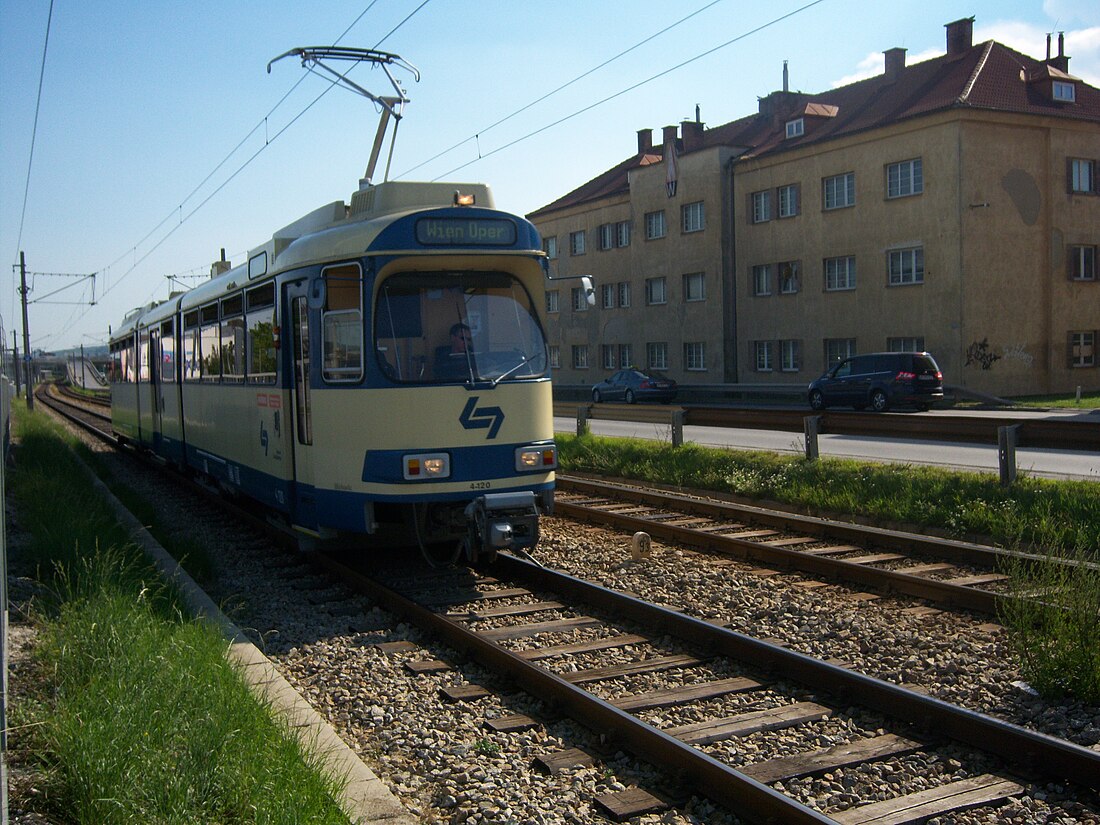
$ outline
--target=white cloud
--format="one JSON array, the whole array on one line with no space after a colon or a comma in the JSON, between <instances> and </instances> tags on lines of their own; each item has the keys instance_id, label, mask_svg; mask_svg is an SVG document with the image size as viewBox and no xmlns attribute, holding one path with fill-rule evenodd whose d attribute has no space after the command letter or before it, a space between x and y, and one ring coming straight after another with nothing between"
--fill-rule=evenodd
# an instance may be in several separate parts
<instances>
[{"instance_id":1,"label":"white cloud","mask_svg":"<svg viewBox=\"0 0 1100 825\"><path fill-rule=\"evenodd\" d=\"M885 58L883 52L874 52L869 54L857 64L856 70L852 73L832 82L829 87L836 88L879 75L884 72L885 64ZM929 49L922 52L906 55L906 64L910 65L940 56L945 52L943 50Z\"/></svg>"}]
</instances>

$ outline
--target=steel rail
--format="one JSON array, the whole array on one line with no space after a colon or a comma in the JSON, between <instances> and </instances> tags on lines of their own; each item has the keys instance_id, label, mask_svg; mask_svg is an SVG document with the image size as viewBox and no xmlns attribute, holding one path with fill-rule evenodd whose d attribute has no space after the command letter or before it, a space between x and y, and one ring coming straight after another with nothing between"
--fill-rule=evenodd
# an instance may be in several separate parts
<instances>
[{"instance_id":1,"label":"steel rail","mask_svg":"<svg viewBox=\"0 0 1100 825\"><path fill-rule=\"evenodd\" d=\"M749 661L775 675L878 710L888 717L903 720L932 735L944 735L1047 777L1070 780L1093 789L1100 788L1100 752L977 713L922 694L710 623L511 556L501 555L494 569L534 587L564 594L638 623L654 636L666 632L708 653Z\"/></svg>"},{"instance_id":2,"label":"steel rail","mask_svg":"<svg viewBox=\"0 0 1100 825\"><path fill-rule=\"evenodd\" d=\"M439 636L456 649L463 651L496 672L505 674L530 693L561 708L566 714L597 731L608 733L642 758L668 770L704 795L754 822L831 823L835 821L823 813L813 810L718 761L699 750L598 698L582 688L568 682L549 670L525 659L456 622L426 608L328 556L320 555L322 566L356 586L386 609Z\"/></svg>"},{"instance_id":3,"label":"steel rail","mask_svg":"<svg viewBox=\"0 0 1100 825\"><path fill-rule=\"evenodd\" d=\"M801 433L805 432L805 418L819 416L819 433L911 439L997 444L999 428L1017 426L1017 445L1023 447L1100 451L1100 422L1008 418L1003 416L971 416L917 415L777 409L743 409L723 407L573 403L558 402L554 406L554 415L575 417L582 408L588 418L593 419L672 423L673 413L682 411L684 425L768 430Z\"/></svg>"}]
</instances>

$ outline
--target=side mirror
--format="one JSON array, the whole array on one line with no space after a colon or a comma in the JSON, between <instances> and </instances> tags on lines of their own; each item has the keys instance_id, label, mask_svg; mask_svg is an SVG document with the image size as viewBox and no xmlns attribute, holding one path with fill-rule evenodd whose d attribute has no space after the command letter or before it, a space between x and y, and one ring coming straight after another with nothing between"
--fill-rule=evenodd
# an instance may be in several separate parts
<instances>
[{"instance_id":1,"label":"side mirror","mask_svg":"<svg viewBox=\"0 0 1100 825\"><path fill-rule=\"evenodd\" d=\"M326 297L326 282L319 278L310 283L307 299L307 305L312 310L319 310L324 308Z\"/></svg>"},{"instance_id":2,"label":"side mirror","mask_svg":"<svg viewBox=\"0 0 1100 825\"><path fill-rule=\"evenodd\" d=\"M587 304L591 307L595 305L595 294L593 284L591 278L588 276L582 276L581 279Z\"/></svg>"}]
</instances>

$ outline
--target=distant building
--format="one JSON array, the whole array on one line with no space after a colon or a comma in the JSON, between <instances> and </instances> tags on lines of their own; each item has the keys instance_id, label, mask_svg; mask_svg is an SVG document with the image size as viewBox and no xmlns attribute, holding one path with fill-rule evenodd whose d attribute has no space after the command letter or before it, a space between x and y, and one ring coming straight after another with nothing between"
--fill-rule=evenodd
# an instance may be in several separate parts
<instances>
[{"instance_id":1,"label":"distant building","mask_svg":"<svg viewBox=\"0 0 1100 825\"><path fill-rule=\"evenodd\" d=\"M947 55L906 67L904 48L888 49L882 75L819 94L792 93L785 88L760 99L758 113L708 130L699 119L664 128L661 143L654 146L650 129L638 131L637 154L528 216L540 229L557 283L548 284L548 336L558 381L591 384L614 368L627 365L660 368L682 383L802 383L822 373L827 365L851 353L914 349L932 351L945 374L946 383L1004 396L1100 388L1100 287L1097 270L1100 218L1100 91L1070 75L1060 36L1057 55L1039 61L996 42L972 44L973 17L947 24ZM587 307L578 275L592 276L597 305Z\"/></svg>"}]
</instances>

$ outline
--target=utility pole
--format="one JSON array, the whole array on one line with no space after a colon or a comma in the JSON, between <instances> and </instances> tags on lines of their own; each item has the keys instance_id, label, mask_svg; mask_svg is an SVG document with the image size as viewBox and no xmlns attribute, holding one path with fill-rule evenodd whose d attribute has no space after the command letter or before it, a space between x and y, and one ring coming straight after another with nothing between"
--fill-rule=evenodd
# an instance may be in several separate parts
<instances>
[{"instance_id":1,"label":"utility pole","mask_svg":"<svg viewBox=\"0 0 1100 825\"><path fill-rule=\"evenodd\" d=\"M31 368L31 359L29 339L27 300L25 253L20 250L21 291L22 307L25 379L26 391L26 401L28 410L33 410L33 386Z\"/></svg>"}]
</instances>

